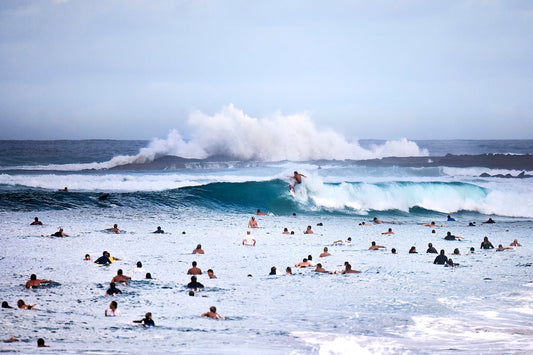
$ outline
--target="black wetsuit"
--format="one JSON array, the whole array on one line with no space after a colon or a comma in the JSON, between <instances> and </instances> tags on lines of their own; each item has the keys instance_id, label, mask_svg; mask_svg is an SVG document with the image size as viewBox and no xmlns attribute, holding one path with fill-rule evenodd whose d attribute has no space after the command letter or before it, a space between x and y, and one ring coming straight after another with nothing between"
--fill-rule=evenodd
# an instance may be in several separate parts
<instances>
[{"instance_id":1,"label":"black wetsuit","mask_svg":"<svg viewBox=\"0 0 533 355\"><path fill-rule=\"evenodd\" d=\"M62 235L63 237L62 232L58 231L50 235L56 237L62 237Z\"/></svg>"},{"instance_id":2,"label":"black wetsuit","mask_svg":"<svg viewBox=\"0 0 533 355\"><path fill-rule=\"evenodd\" d=\"M117 288L109 288L106 292L107 295L120 294L122 294L122 291Z\"/></svg>"},{"instance_id":3,"label":"black wetsuit","mask_svg":"<svg viewBox=\"0 0 533 355\"><path fill-rule=\"evenodd\" d=\"M98 258L95 262L95 263L99 264L108 265L106 264L111 264L111 262L109 258L105 256L102 256Z\"/></svg>"},{"instance_id":4,"label":"black wetsuit","mask_svg":"<svg viewBox=\"0 0 533 355\"><path fill-rule=\"evenodd\" d=\"M451 235L447 235L443 238L446 240L456 240L455 236Z\"/></svg>"},{"instance_id":5,"label":"black wetsuit","mask_svg":"<svg viewBox=\"0 0 533 355\"><path fill-rule=\"evenodd\" d=\"M493 249L494 247L490 241L486 241L488 242L483 241L481 244L480 248L483 249Z\"/></svg>"},{"instance_id":6,"label":"black wetsuit","mask_svg":"<svg viewBox=\"0 0 533 355\"><path fill-rule=\"evenodd\" d=\"M431 247L427 249L426 253L433 253L438 254L438 251L433 247Z\"/></svg>"},{"instance_id":7,"label":"black wetsuit","mask_svg":"<svg viewBox=\"0 0 533 355\"><path fill-rule=\"evenodd\" d=\"M164 234L164 230L160 229L155 231L152 233L160 234Z\"/></svg>"},{"instance_id":8,"label":"black wetsuit","mask_svg":"<svg viewBox=\"0 0 533 355\"><path fill-rule=\"evenodd\" d=\"M435 264L444 264L446 263L448 259L447 256L440 254L435 258L434 263Z\"/></svg>"},{"instance_id":9,"label":"black wetsuit","mask_svg":"<svg viewBox=\"0 0 533 355\"><path fill-rule=\"evenodd\" d=\"M195 289L200 288L204 288L204 285L196 281L197 282L193 282L191 281L187 286L188 288Z\"/></svg>"}]
</instances>

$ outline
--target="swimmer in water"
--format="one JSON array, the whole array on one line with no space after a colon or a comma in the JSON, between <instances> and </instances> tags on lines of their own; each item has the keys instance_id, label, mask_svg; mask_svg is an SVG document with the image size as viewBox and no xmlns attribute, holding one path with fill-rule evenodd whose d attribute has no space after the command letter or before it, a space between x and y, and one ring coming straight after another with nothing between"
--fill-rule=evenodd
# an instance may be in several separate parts
<instances>
[{"instance_id":1,"label":"swimmer in water","mask_svg":"<svg viewBox=\"0 0 533 355\"><path fill-rule=\"evenodd\" d=\"M522 246L518 241L517 239L514 239L514 241L510 243L510 246L518 247L516 246Z\"/></svg>"},{"instance_id":2,"label":"swimmer in water","mask_svg":"<svg viewBox=\"0 0 533 355\"><path fill-rule=\"evenodd\" d=\"M209 312L204 313L200 316L203 317L207 317L213 319L224 320L225 318L217 313L216 311L216 307L215 306L211 306Z\"/></svg>"},{"instance_id":3,"label":"swimmer in water","mask_svg":"<svg viewBox=\"0 0 533 355\"><path fill-rule=\"evenodd\" d=\"M33 310L37 310L39 309L35 308L33 304L25 304L25 302L21 299L20 298L17 302L17 307L20 309Z\"/></svg>"},{"instance_id":4,"label":"swimmer in water","mask_svg":"<svg viewBox=\"0 0 533 355\"><path fill-rule=\"evenodd\" d=\"M446 255L445 254L445 250L443 249L441 249L440 253L434 260L434 264L440 264L442 265L446 263L448 259Z\"/></svg>"},{"instance_id":5,"label":"swimmer in water","mask_svg":"<svg viewBox=\"0 0 533 355\"><path fill-rule=\"evenodd\" d=\"M495 249L495 251L502 251L507 250L511 250L514 248L508 247L503 247L501 243L500 245L499 243L498 248Z\"/></svg>"},{"instance_id":6,"label":"swimmer in water","mask_svg":"<svg viewBox=\"0 0 533 355\"><path fill-rule=\"evenodd\" d=\"M216 279L218 278L214 275L214 271L212 269L208 269L207 273L210 279Z\"/></svg>"},{"instance_id":7,"label":"swimmer in water","mask_svg":"<svg viewBox=\"0 0 533 355\"><path fill-rule=\"evenodd\" d=\"M53 281L51 280L47 280L37 279L36 274L31 274L30 278L31 279L27 281L25 285L26 288L31 289L39 287L41 284L42 283L49 283Z\"/></svg>"},{"instance_id":8,"label":"swimmer in water","mask_svg":"<svg viewBox=\"0 0 533 355\"><path fill-rule=\"evenodd\" d=\"M448 231L446 236L443 238L446 240L460 240L464 239L464 238L460 236L452 235L451 232Z\"/></svg>"},{"instance_id":9,"label":"swimmer in water","mask_svg":"<svg viewBox=\"0 0 533 355\"><path fill-rule=\"evenodd\" d=\"M426 252L427 253L431 253L438 254L438 251L433 247L432 243L428 243L428 248Z\"/></svg>"},{"instance_id":10,"label":"swimmer in water","mask_svg":"<svg viewBox=\"0 0 533 355\"><path fill-rule=\"evenodd\" d=\"M394 234L394 231L393 233L392 228L389 228L387 232L383 232L380 234L385 235L390 235Z\"/></svg>"},{"instance_id":11,"label":"swimmer in water","mask_svg":"<svg viewBox=\"0 0 533 355\"><path fill-rule=\"evenodd\" d=\"M110 284L110 288L106 291L105 296L114 296L118 294L122 294L122 292L120 289L116 288L115 282L111 282Z\"/></svg>"},{"instance_id":12,"label":"swimmer in water","mask_svg":"<svg viewBox=\"0 0 533 355\"><path fill-rule=\"evenodd\" d=\"M345 265L345 270L341 272L343 273L341 274L361 273L361 271L355 270L352 269L351 264L347 263Z\"/></svg>"},{"instance_id":13,"label":"swimmer in water","mask_svg":"<svg viewBox=\"0 0 533 355\"><path fill-rule=\"evenodd\" d=\"M133 272L138 273L144 273L146 272L145 269L144 269L141 261L138 261L136 264L136 266L133 270Z\"/></svg>"},{"instance_id":14,"label":"swimmer in water","mask_svg":"<svg viewBox=\"0 0 533 355\"><path fill-rule=\"evenodd\" d=\"M287 230L289 229L285 227L282 233L283 234L289 234L291 233Z\"/></svg>"},{"instance_id":15,"label":"swimmer in water","mask_svg":"<svg viewBox=\"0 0 533 355\"><path fill-rule=\"evenodd\" d=\"M256 215L261 216L267 215L267 213L262 212L258 209L257 208Z\"/></svg>"},{"instance_id":16,"label":"swimmer in water","mask_svg":"<svg viewBox=\"0 0 533 355\"><path fill-rule=\"evenodd\" d=\"M187 271L187 275L201 275L202 273L201 269L197 267L197 262L195 261L192 262L192 267Z\"/></svg>"},{"instance_id":17,"label":"swimmer in water","mask_svg":"<svg viewBox=\"0 0 533 355\"><path fill-rule=\"evenodd\" d=\"M491 218L490 218L486 221L482 222L482 224L493 224L496 222Z\"/></svg>"},{"instance_id":18,"label":"swimmer in water","mask_svg":"<svg viewBox=\"0 0 533 355\"><path fill-rule=\"evenodd\" d=\"M116 277L115 275L111 281L111 282L116 283L120 283L124 285L126 285L126 282L131 279L131 277L126 275L123 275L123 271L122 269L118 269Z\"/></svg>"},{"instance_id":19,"label":"swimmer in water","mask_svg":"<svg viewBox=\"0 0 533 355\"><path fill-rule=\"evenodd\" d=\"M64 234L63 228L59 228L59 231L56 232L52 234L48 235L40 235L43 237L69 237L69 235L65 233Z\"/></svg>"},{"instance_id":20,"label":"swimmer in water","mask_svg":"<svg viewBox=\"0 0 533 355\"><path fill-rule=\"evenodd\" d=\"M248 223L248 228L259 228L257 221L256 221L254 216L252 216Z\"/></svg>"},{"instance_id":21,"label":"swimmer in water","mask_svg":"<svg viewBox=\"0 0 533 355\"><path fill-rule=\"evenodd\" d=\"M287 267L286 270L286 275L292 275L292 271L291 267Z\"/></svg>"},{"instance_id":22,"label":"swimmer in water","mask_svg":"<svg viewBox=\"0 0 533 355\"><path fill-rule=\"evenodd\" d=\"M378 224L382 224L383 222L376 217L374 217L373 220L374 223Z\"/></svg>"},{"instance_id":23,"label":"swimmer in water","mask_svg":"<svg viewBox=\"0 0 533 355\"><path fill-rule=\"evenodd\" d=\"M155 325L155 324L152 318L152 314L151 312L147 312L142 320L134 320L133 323L139 323L145 327L154 327Z\"/></svg>"},{"instance_id":24,"label":"swimmer in water","mask_svg":"<svg viewBox=\"0 0 533 355\"><path fill-rule=\"evenodd\" d=\"M121 312L117 309L118 305L116 301L112 301L109 306L109 308L105 310L105 316L108 317L112 317L121 316Z\"/></svg>"},{"instance_id":25,"label":"swimmer in water","mask_svg":"<svg viewBox=\"0 0 533 355\"><path fill-rule=\"evenodd\" d=\"M314 231L313 233L312 229L310 225L306 227L308 228L302 233L307 234L314 234Z\"/></svg>"},{"instance_id":26,"label":"swimmer in water","mask_svg":"<svg viewBox=\"0 0 533 355\"><path fill-rule=\"evenodd\" d=\"M307 258L303 258L303 261L295 264L295 267L302 268L312 267L313 265L309 262Z\"/></svg>"},{"instance_id":27,"label":"swimmer in water","mask_svg":"<svg viewBox=\"0 0 533 355\"><path fill-rule=\"evenodd\" d=\"M85 256L83 260L86 261L91 261L92 260L89 254L85 254Z\"/></svg>"},{"instance_id":28,"label":"swimmer in water","mask_svg":"<svg viewBox=\"0 0 533 355\"><path fill-rule=\"evenodd\" d=\"M35 217L33 222L29 225L43 225L43 223L37 219L39 218L37 217Z\"/></svg>"},{"instance_id":29,"label":"swimmer in water","mask_svg":"<svg viewBox=\"0 0 533 355\"><path fill-rule=\"evenodd\" d=\"M200 288L204 288L204 285L197 281L197 277L196 276L192 276L191 279L191 283L190 281L187 285L187 287L194 290L199 291Z\"/></svg>"},{"instance_id":30,"label":"swimmer in water","mask_svg":"<svg viewBox=\"0 0 533 355\"><path fill-rule=\"evenodd\" d=\"M60 189L57 191L64 192L69 192L68 188L66 187L62 188L64 189Z\"/></svg>"},{"instance_id":31,"label":"swimmer in water","mask_svg":"<svg viewBox=\"0 0 533 355\"><path fill-rule=\"evenodd\" d=\"M372 241L371 246L370 245L369 250L377 250L386 248L385 246L377 245L375 241Z\"/></svg>"},{"instance_id":32,"label":"swimmer in water","mask_svg":"<svg viewBox=\"0 0 533 355\"><path fill-rule=\"evenodd\" d=\"M204 250L202 248L201 244L198 244L194 250L193 249L192 254L204 254Z\"/></svg>"},{"instance_id":33,"label":"swimmer in water","mask_svg":"<svg viewBox=\"0 0 533 355\"><path fill-rule=\"evenodd\" d=\"M415 246L412 246L409 251L409 252L407 253L412 254L418 253Z\"/></svg>"},{"instance_id":34,"label":"swimmer in water","mask_svg":"<svg viewBox=\"0 0 533 355\"><path fill-rule=\"evenodd\" d=\"M320 254L319 257L325 257L330 256L332 255L328 252L328 248L326 247L324 247L323 251L324 249L323 253Z\"/></svg>"},{"instance_id":35,"label":"swimmer in water","mask_svg":"<svg viewBox=\"0 0 533 355\"><path fill-rule=\"evenodd\" d=\"M255 239L251 237L251 232L249 231L247 231L247 236L243 239L242 244L243 245L250 246L254 246L256 245L256 241Z\"/></svg>"},{"instance_id":36,"label":"swimmer in water","mask_svg":"<svg viewBox=\"0 0 533 355\"><path fill-rule=\"evenodd\" d=\"M163 231L159 225L156 230L157 231L155 231L151 233L158 234L163 234L165 233L164 230Z\"/></svg>"},{"instance_id":37,"label":"swimmer in water","mask_svg":"<svg viewBox=\"0 0 533 355\"><path fill-rule=\"evenodd\" d=\"M427 224L423 224L422 226L435 227L439 227L439 226L433 221ZM446 225L442 224L441 223L440 227L446 227L444 226Z\"/></svg>"},{"instance_id":38,"label":"swimmer in water","mask_svg":"<svg viewBox=\"0 0 533 355\"><path fill-rule=\"evenodd\" d=\"M37 347L40 348L46 347L50 347L51 346L45 345L45 342L43 338L39 338L37 341Z\"/></svg>"},{"instance_id":39,"label":"swimmer in water","mask_svg":"<svg viewBox=\"0 0 533 355\"><path fill-rule=\"evenodd\" d=\"M494 249L494 247L490 241L489 241L487 236L485 236L483 241L482 242L480 246L480 249Z\"/></svg>"},{"instance_id":40,"label":"swimmer in water","mask_svg":"<svg viewBox=\"0 0 533 355\"><path fill-rule=\"evenodd\" d=\"M117 224L113 224L115 225L111 228L108 228L105 230L116 234L120 234L120 229L119 229Z\"/></svg>"},{"instance_id":41,"label":"swimmer in water","mask_svg":"<svg viewBox=\"0 0 533 355\"><path fill-rule=\"evenodd\" d=\"M110 195L111 194L108 193L104 194L98 197L100 198L97 198L101 201L103 201L107 199Z\"/></svg>"}]
</instances>

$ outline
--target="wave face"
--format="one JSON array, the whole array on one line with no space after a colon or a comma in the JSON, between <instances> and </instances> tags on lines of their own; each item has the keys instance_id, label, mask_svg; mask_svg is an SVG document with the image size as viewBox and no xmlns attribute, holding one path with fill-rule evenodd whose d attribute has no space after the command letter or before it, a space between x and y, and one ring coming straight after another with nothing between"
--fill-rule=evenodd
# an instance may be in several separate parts
<instances>
[{"instance_id":1,"label":"wave face","mask_svg":"<svg viewBox=\"0 0 533 355\"><path fill-rule=\"evenodd\" d=\"M200 210L221 210L248 213L258 208L264 211L286 216L292 213L325 213L359 215L385 212L389 215L399 215L428 211L446 214L465 211L489 215L533 218L533 192L527 187L516 186L503 188L501 184L493 187L461 182L402 181L369 183L359 182L324 183L317 177L298 185L294 196L289 193L286 181L279 179L264 181L226 182L215 182L159 191L116 192L106 201L98 201L99 193L93 191L63 193L53 190L4 185L0 194L0 211L31 211L61 209L124 207L135 209L149 209L153 208L173 210L184 208L192 208Z\"/></svg>"}]
</instances>

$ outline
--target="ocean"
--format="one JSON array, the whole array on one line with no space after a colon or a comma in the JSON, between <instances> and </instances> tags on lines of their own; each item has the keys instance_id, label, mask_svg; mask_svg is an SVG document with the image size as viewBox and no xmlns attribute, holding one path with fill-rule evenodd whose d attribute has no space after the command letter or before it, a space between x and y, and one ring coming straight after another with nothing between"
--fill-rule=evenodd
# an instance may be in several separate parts
<instances>
[{"instance_id":1,"label":"ocean","mask_svg":"<svg viewBox=\"0 0 533 355\"><path fill-rule=\"evenodd\" d=\"M43 338L52 347L42 352L101 353L323 354L533 353L533 140L476 140L398 141L364 140L339 146L322 144L294 150L281 144L254 144L229 149L224 141L208 140L192 145L171 133L166 140L0 141L0 299L16 307L18 298L35 305L38 310L3 309L0 330L5 340L15 335L20 342L0 343L0 351L35 352L37 338ZM328 271L341 271L347 260L360 274L324 274L294 265L310 255ZM115 297L103 296L118 268L134 278L126 285L117 286L124 293ZM189 269L194 260L203 271L198 280L206 286L193 297L188 295ZM460 265L452 268L432 264L436 255L425 253L429 242ZM523 245L499 252L479 249L483 238L506 247L516 238ZM105 250L120 259L105 267L83 259L86 253L96 260ZM31 291L23 287L33 272L38 278L54 280ZM152 312L156 327L144 328L130 322L144 317L145 312ZM294 170L306 175L293 194L288 190ZM215 320L199 317L213 305L226 320ZM117 301L121 317L103 316L111 300ZM133 271L138 260L154 279L148 280ZM241 245L248 229L257 242L255 247ZM55 232L62 227L69 237L41 237ZM443 240L448 231L465 239L458 241ZM246 228L252 215L258 220L259 229ZM376 251L367 250L372 241L387 248ZM122 231L119 235L105 231L116 223ZM206 250L204 255L191 254L198 243ZM331 256L319 258L323 248L328 246ZM213 269L217 279L208 279L206 269ZM281 275L268 275L274 265ZM29 225L37 217L44 225ZM160 225L166 234L152 233ZM315 234L302 233L310 225ZM292 268L293 275L285 275L286 266ZM422 226L434 220L437 227ZM350 238L352 243L332 243ZM419 253L407 253L413 245ZM372 223L374 216L385 223ZM285 227L294 234L281 234ZM496 223L482 224L491 217ZM394 235L381 234L392 228ZM450 255L457 247L461 255ZM255 215L258 208L267 215ZM475 254L466 254L473 246Z\"/></svg>"}]
</instances>

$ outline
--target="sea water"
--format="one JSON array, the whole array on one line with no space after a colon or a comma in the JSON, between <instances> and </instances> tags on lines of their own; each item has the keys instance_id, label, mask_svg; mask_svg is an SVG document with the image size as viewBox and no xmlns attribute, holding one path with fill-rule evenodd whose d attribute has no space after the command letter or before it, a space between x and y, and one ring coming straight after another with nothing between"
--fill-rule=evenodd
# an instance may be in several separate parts
<instances>
[{"instance_id":1,"label":"sea water","mask_svg":"<svg viewBox=\"0 0 533 355\"><path fill-rule=\"evenodd\" d=\"M479 178L480 173L517 175L520 171L493 170L481 167L373 167L332 161L319 163L253 161L189 166L185 169L151 170L111 170L98 168L119 157L133 156L150 143L139 141L4 141L0 143L0 230L3 236L0 251L0 299L14 305L21 298L40 310L2 309L1 333L5 339L15 335L21 342L0 344L2 351L34 352L37 338L43 337L51 347L42 351L77 353L145 352L302 354L307 353L529 353L533 351L533 257L533 179ZM500 153L523 154L532 153L532 141L423 141L416 144L429 155ZM329 271L341 271L346 260L361 274L320 274L293 266L310 254ZM425 254L429 242L449 255L458 247L462 255L450 256L460 265L454 269L432 264L436 254ZM114 298L103 296L118 268L134 278L127 286L118 286L124 293ZM205 272L198 279L206 288L191 298L186 287L192 260ZM256 217L260 228L251 231L257 246L242 246L248 221L258 208L270 214ZM495 245L507 245L516 238L523 246L501 252L478 249L485 235ZM121 259L106 267L82 260L87 252L95 260L104 250ZM31 273L54 282L33 290L23 288ZM288 188L289 177L295 169L307 176L291 195ZM146 312L152 312L156 328L143 328L130 322L142 318ZM217 321L199 317L213 305L227 320ZM122 317L104 317L104 310L116 299ZM138 260L153 277L152 281L132 272ZM70 238L40 237L57 231L62 226ZM466 239L459 241L444 241L447 230ZM123 232L117 235L104 231L116 223ZM370 150L385 142L371 141L360 144ZM387 249L369 252L372 240ZM205 255L191 254L197 244L202 244ZM35 215L43 222L44 226L29 226ZM333 256L318 258L326 245ZM371 224L373 216L392 224ZM218 279L209 279L205 273L211 267ZM352 244L330 245L350 237ZM430 220L446 227L424 227ZM268 276L273 265L282 275ZM98 199L102 193L111 193L105 202ZM309 224L315 234L302 234ZM166 234L152 234L159 225ZM492 216L496 224L481 224ZM287 266L292 267L293 275L284 275ZM391 227L395 235L381 235ZM419 254L407 254L413 245ZM281 234L284 227L295 235ZM477 227L468 227L470 221L477 221ZM69 193L57 191L67 185ZM448 213L457 221L447 222ZM477 252L466 255L471 246Z\"/></svg>"}]
</instances>

